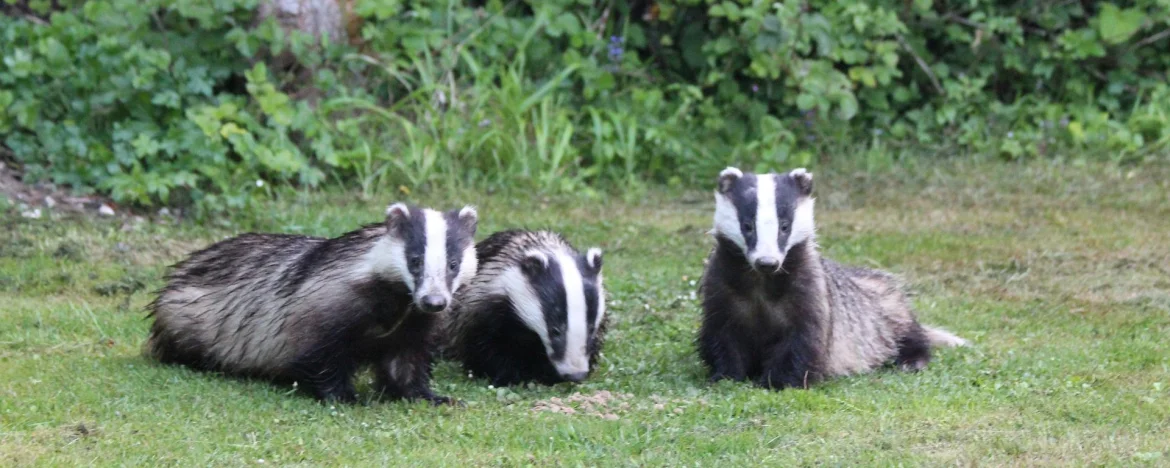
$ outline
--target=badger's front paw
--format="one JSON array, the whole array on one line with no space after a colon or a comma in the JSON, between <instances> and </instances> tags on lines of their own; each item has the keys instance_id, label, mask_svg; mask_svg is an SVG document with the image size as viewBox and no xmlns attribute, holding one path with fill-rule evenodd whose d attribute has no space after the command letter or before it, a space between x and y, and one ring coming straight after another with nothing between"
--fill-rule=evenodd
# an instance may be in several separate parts
<instances>
[{"instance_id":1,"label":"badger's front paw","mask_svg":"<svg viewBox=\"0 0 1170 468\"><path fill-rule=\"evenodd\" d=\"M755 384L761 387L774 390L782 390L788 388L807 388L816 380L811 372L807 370L802 371L793 369L794 370L774 371L765 371L761 376L754 380Z\"/></svg>"}]
</instances>

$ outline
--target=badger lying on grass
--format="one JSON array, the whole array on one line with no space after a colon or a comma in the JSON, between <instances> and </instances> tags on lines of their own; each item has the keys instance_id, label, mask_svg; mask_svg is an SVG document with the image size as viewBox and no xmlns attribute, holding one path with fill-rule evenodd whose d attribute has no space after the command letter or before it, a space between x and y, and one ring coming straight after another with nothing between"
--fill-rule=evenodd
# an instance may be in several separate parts
<instances>
[{"instance_id":1,"label":"badger lying on grass","mask_svg":"<svg viewBox=\"0 0 1170 468\"><path fill-rule=\"evenodd\" d=\"M225 240L194 253L170 269L166 284L148 308L154 321L145 351L155 360L229 374L295 383L321 400L357 401L352 376L363 364L374 364L378 390L387 397L446 402L450 399L435 395L430 388L431 359L429 339L438 314L448 308L454 292L474 274L477 264L473 238L477 227L477 212L470 207L444 213L398 203L388 207L385 223L372 224L332 239L293 235L251 233Z\"/></svg>"},{"instance_id":2,"label":"badger lying on grass","mask_svg":"<svg viewBox=\"0 0 1170 468\"><path fill-rule=\"evenodd\" d=\"M579 382L587 378L595 366L603 341L606 324L605 301L602 279L602 252L594 247L582 255L557 233L513 230L494 234L477 245L481 261L479 272L457 296L456 304L445 322L442 335L445 355L461 362L466 370L477 376L486 376L495 385L502 386L529 381L551 384L564 381Z\"/></svg>"},{"instance_id":3,"label":"badger lying on grass","mask_svg":"<svg viewBox=\"0 0 1170 468\"><path fill-rule=\"evenodd\" d=\"M751 174L729 167L719 175L713 229L716 241L701 282L703 317L698 342L701 357L710 370L712 379L750 380L767 388L805 387L824 378L866 372L891 361L907 371L923 369L931 359L931 347L964 345L965 341L945 331L919 325L898 280L887 272L843 266L821 257L814 238L812 174L800 168L784 174Z\"/></svg>"}]
</instances>

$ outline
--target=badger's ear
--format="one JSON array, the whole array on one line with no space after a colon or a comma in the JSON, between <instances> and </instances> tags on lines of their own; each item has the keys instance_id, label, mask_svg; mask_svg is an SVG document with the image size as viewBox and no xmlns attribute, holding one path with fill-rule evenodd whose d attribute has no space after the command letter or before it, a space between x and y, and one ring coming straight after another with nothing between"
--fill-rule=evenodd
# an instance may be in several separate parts
<instances>
[{"instance_id":1,"label":"badger's ear","mask_svg":"<svg viewBox=\"0 0 1170 468\"><path fill-rule=\"evenodd\" d=\"M602 268L602 261L603 257L601 248L591 248L587 250L585 257L587 266L595 273L600 273Z\"/></svg>"},{"instance_id":2,"label":"badger's ear","mask_svg":"<svg viewBox=\"0 0 1170 468\"><path fill-rule=\"evenodd\" d=\"M476 208L470 205L467 205L458 211L458 218L467 228L473 235L476 232L478 224L478 214Z\"/></svg>"},{"instance_id":3,"label":"badger's ear","mask_svg":"<svg viewBox=\"0 0 1170 468\"><path fill-rule=\"evenodd\" d=\"M549 260L545 253L537 251L533 251L525 254L523 258L520 261L520 267L522 272L530 276L535 276L545 271L547 268Z\"/></svg>"},{"instance_id":4,"label":"badger's ear","mask_svg":"<svg viewBox=\"0 0 1170 468\"><path fill-rule=\"evenodd\" d=\"M743 172L737 168L733 167L727 167L719 174L718 183L718 191L724 194L728 193L736 181L743 176Z\"/></svg>"},{"instance_id":5,"label":"badger's ear","mask_svg":"<svg viewBox=\"0 0 1170 468\"><path fill-rule=\"evenodd\" d=\"M812 193L814 184L813 183L813 174L804 168L799 168L791 171L790 175L794 180L803 195L808 196Z\"/></svg>"},{"instance_id":6,"label":"badger's ear","mask_svg":"<svg viewBox=\"0 0 1170 468\"><path fill-rule=\"evenodd\" d=\"M396 203L389 205L386 211L386 222L389 227L394 228L398 228L408 223L412 215L410 207L404 203Z\"/></svg>"}]
</instances>

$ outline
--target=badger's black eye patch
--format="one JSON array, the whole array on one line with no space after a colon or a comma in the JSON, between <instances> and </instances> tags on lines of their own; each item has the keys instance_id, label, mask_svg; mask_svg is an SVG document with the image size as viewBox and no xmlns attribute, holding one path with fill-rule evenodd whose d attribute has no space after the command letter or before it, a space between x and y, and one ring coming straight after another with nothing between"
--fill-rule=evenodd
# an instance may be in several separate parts
<instances>
[{"instance_id":1,"label":"badger's black eye patch","mask_svg":"<svg viewBox=\"0 0 1170 468\"><path fill-rule=\"evenodd\" d=\"M415 270L421 268L423 259L421 255L413 255L408 258L408 268Z\"/></svg>"},{"instance_id":2,"label":"badger's black eye patch","mask_svg":"<svg viewBox=\"0 0 1170 468\"><path fill-rule=\"evenodd\" d=\"M755 231L754 230L754 224L750 222L746 222L742 223L741 228L742 232L746 234L750 234Z\"/></svg>"},{"instance_id":3,"label":"badger's black eye patch","mask_svg":"<svg viewBox=\"0 0 1170 468\"><path fill-rule=\"evenodd\" d=\"M448 266L449 270L454 271L458 269L459 267L459 263L458 259L451 259L448 264Z\"/></svg>"},{"instance_id":4,"label":"badger's black eye patch","mask_svg":"<svg viewBox=\"0 0 1170 468\"><path fill-rule=\"evenodd\" d=\"M787 233L789 229L789 223L785 222L781 224L781 228L780 228L782 233Z\"/></svg>"}]
</instances>

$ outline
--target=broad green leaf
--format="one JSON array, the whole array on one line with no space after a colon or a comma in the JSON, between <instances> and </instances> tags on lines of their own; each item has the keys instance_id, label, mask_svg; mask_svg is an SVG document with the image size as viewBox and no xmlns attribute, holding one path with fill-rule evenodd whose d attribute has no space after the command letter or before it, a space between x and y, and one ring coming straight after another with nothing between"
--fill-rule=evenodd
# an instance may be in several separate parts
<instances>
[{"instance_id":1,"label":"broad green leaf","mask_svg":"<svg viewBox=\"0 0 1170 468\"><path fill-rule=\"evenodd\" d=\"M858 113L858 102L852 93L844 95L840 100L839 105L839 117L844 120L850 120Z\"/></svg>"},{"instance_id":2,"label":"broad green leaf","mask_svg":"<svg viewBox=\"0 0 1170 468\"><path fill-rule=\"evenodd\" d=\"M1102 39L1111 44L1120 44L1130 39L1142 26L1145 21L1146 16L1143 11L1136 8L1130 8L1122 10L1112 3L1103 3L1098 18L1097 28Z\"/></svg>"},{"instance_id":3,"label":"broad green leaf","mask_svg":"<svg viewBox=\"0 0 1170 468\"><path fill-rule=\"evenodd\" d=\"M817 99L812 95L806 93L802 93L797 96L796 102L799 109L803 111L804 110L808 110L816 107L817 103Z\"/></svg>"}]
</instances>

